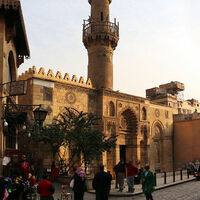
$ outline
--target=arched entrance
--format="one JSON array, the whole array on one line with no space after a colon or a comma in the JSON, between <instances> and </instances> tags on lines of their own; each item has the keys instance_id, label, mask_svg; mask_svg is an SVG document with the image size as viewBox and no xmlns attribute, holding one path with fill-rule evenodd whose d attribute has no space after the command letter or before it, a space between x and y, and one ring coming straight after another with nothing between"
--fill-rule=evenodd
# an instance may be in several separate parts
<instances>
[{"instance_id":1,"label":"arched entrance","mask_svg":"<svg viewBox=\"0 0 200 200\"><path fill-rule=\"evenodd\" d=\"M137 118L135 114L132 109L128 108L122 112L120 116L119 129L119 136L118 140L119 146L119 158L125 162L132 161L135 163L137 162L137 124L138 126Z\"/></svg>"},{"instance_id":2,"label":"arched entrance","mask_svg":"<svg viewBox=\"0 0 200 200\"><path fill-rule=\"evenodd\" d=\"M150 153L151 153L150 157L151 167L155 169L156 172L158 172L162 171L163 159L164 161L163 155L164 157L163 150L163 125L159 122L158 121L154 123L152 127L152 135L150 145Z\"/></svg>"}]
</instances>

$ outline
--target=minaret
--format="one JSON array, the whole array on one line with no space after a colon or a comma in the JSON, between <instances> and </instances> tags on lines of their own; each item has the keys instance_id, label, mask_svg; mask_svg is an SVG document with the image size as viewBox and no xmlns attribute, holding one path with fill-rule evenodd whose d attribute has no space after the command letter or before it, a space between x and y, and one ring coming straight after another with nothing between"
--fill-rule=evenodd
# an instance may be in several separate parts
<instances>
[{"instance_id":1,"label":"minaret","mask_svg":"<svg viewBox=\"0 0 200 200\"><path fill-rule=\"evenodd\" d=\"M114 23L110 22L109 9L109 5L112 0L88 0L91 5L91 16L88 21L84 20L83 29L83 42L85 46L88 51L88 78L90 78L94 87L98 89L101 88L113 89L113 52L117 45L119 38L119 24L117 24L115 19Z\"/></svg>"}]
</instances>

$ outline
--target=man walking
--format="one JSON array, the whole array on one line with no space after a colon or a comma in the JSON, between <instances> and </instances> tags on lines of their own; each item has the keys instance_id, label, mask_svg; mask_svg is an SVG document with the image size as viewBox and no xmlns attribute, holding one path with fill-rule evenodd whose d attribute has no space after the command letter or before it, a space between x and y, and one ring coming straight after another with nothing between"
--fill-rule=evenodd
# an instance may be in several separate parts
<instances>
[{"instance_id":1,"label":"man walking","mask_svg":"<svg viewBox=\"0 0 200 200\"><path fill-rule=\"evenodd\" d=\"M143 193L145 194L146 198L146 200L153 200L152 194L154 186L154 177L153 173L149 170L149 166L147 164L145 167L145 170L142 177L142 185Z\"/></svg>"},{"instance_id":2,"label":"man walking","mask_svg":"<svg viewBox=\"0 0 200 200\"><path fill-rule=\"evenodd\" d=\"M135 189L134 188L134 176L137 175L138 171L138 168L137 167L133 165L132 161L128 161L130 162L127 164L127 176L128 192L129 192L133 193Z\"/></svg>"},{"instance_id":3,"label":"man walking","mask_svg":"<svg viewBox=\"0 0 200 200\"><path fill-rule=\"evenodd\" d=\"M110 178L108 174L104 170L104 166L100 166L100 172L96 173L92 183L93 187L96 191L96 200L108 200L108 197L110 185Z\"/></svg>"},{"instance_id":4,"label":"man walking","mask_svg":"<svg viewBox=\"0 0 200 200\"><path fill-rule=\"evenodd\" d=\"M115 189L117 189L119 184L119 182L118 178L119 180L118 175L118 166L119 162L117 165L115 165L113 169L115 173L115 177L116 181L115 182Z\"/></svg>"},{"instance_id":5,"label":"man walking","mask_svg":"<svg viewBox=\"0 0 200 200\"><path fill-rule=\"evenodd\" d=\"M125 166L125 164L123 160L121 160L118 164L118 174L119 188L119 192L122 192L124 188L124 180L126 171Z\"/></svg>"}]
</instances>

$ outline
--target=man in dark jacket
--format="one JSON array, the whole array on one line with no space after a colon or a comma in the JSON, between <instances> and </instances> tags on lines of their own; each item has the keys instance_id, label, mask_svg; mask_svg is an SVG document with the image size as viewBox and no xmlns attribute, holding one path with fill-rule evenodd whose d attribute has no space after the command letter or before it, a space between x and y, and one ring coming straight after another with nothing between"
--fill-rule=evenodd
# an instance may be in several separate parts
<instances>
[{"instance_id":1,"label":"man in dark jacket","mask_svg":"<svg viewBox=\"0 0 200 200\"><path fill-rule=\"evenodd\" d=\"M126 171L125 164L123 160L121 160L118 164L118 174L119 188L119 192L122 192L124 188L124 182Z\"/></svg>"},{"instance_id":2,"label":"man in dark jacket","mask_svg":"<svg viewBox=\"0 0 200 200\"><path fill-rule=\"evenodd\" d=\"M110 185L110 178L108 174L104 170L104 166L100 166L100 172L96 173L92 183L93 187L96 191L96 200L108 200L108 197Z\"/></svg>"},{"instance_id":3,"label":"man in dark jacket","mask_svg":"<svg viewBox=\"0 0 200 200\"><path fill-rule=\"evenodd\" d=\"M115 189L117 189L119 184L119 182L118 178L119 180L118 175L118 165L119 164L115 165L113 169L115 173L115 180L116 178L115 185Z\"/></svg>"}]
</instances>

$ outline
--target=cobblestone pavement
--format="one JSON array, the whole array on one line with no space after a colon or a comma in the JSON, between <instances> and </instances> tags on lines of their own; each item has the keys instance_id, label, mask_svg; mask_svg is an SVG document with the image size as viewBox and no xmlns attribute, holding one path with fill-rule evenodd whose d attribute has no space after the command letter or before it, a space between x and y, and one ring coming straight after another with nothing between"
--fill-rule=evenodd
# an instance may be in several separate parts
<instances>
[{"instance_id":1,"label":"cobblestone pavement","mask_svg":"<svg viewBox=\"0 0 200 200\"><path fill-rule=\"evenodd\" d=\"M200 200L200 182L198 181L194 181L186 183L170 187L160 190L158 190L153 193L153 196L154 200ZM144 195L135 195L137 196L129 197L109 197L109 200L115 200L119 199L120 200L145 200L145 199ZM95 200L95 195L93 194L85 193L85 195L84 200ZM57 192L54 197L55 199L56 200L59 198L59 194Z\"/></svg>"},{"instance_id":2,"label":"cobblestone pavement","mask_svg":"<svg viewBox=\"0 0 200 200\"><path fill-rule=\"evenodd\" d=\"M170 187L160 190L155 191L153 194L153 196L154 200L200 200L200 182L198 181L194 181L186 183ZM124 197L119 198L121 200L143 200L147 199L143 196L145 195L139 195L137 196L124 198ZM84 200L89 200L93 198L92 195L90 198L89 196ZM115 197L113 198L109 198L109 200L111 200L118 199Z\"/></svg>"}]
</instances>

